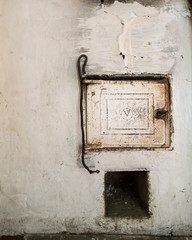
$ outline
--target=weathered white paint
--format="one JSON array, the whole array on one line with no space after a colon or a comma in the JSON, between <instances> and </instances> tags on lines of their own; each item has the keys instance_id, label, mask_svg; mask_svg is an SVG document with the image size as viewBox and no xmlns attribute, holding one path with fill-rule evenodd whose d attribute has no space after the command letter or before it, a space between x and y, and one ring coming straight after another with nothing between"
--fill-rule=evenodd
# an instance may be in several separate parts
<instances>
[{"instance_id":1,"label":"weathered white paint","mask_svg":"<svg viewBox=\"0 0 192 240\"><path fill-rule=\"evenodd\" d=\"M79 232L144 234L188 235L192 234L192 195L191 190L192 150L192 98L191 91L192 85L191 72L191 26L187 4L185 0L162 1L158 6L144 6L136 2L123 4L117 1L113 4L100 7L96 1L76 0L72 1L54 0L0 0L0 118L0 234L8 234L50 232ZM79 154L81 142L79 110L79 85L76 70L76 60L80 53L85 53L89 56L88 73L113 73L140 72L171 74L173 78L172 91L173 96L174 146L174 151L102 152L87 156L91 164L101 170L100 174L90 175L81 167ZM150 173L150 209L154 215L149 219L141 220L114 219L104 218L104 210L103 189L104 173L109 170L133 170L149 169ZM124 61L119 51L125 55Z\"/></svg>"}]
</instances>

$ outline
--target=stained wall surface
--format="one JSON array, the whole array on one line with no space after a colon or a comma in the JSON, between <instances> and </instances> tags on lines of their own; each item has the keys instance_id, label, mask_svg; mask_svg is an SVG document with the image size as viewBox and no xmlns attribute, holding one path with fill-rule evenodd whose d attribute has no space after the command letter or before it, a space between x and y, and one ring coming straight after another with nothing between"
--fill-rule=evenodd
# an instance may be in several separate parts
<instances>
[{"instance_id":1,"label":"stained wall surface","mask_svg":"<svg viewBox=\"0 0 192 240\"><path fill-rule=\"evenodd\" d=\"M5 235L26 233L51 233L60 232L83 233L102 233L184 235L192 235L192 151L192 119L191 30L190 13L188 4L186 0L136 1L106 1L101 6L99 0L90 1L85 0L0 0L0 7L0 234ZM89 165L100 170L99 174L90 175L82 166L80 162L81 137L80 126L79 100L80 96L76 65L77 57L84 52L89 58L87 72L100 74L127 73L153 73L170 74L171 78L173 119L174 130L172 151L137 151L105 152L90 154L86 156ZM150 210L152 214L151 218L142 220L105 218L103 193L104 189L104 174L108 171L132 171L144 169L149 171L150 191Z\"/></svg>"}]
</instances>

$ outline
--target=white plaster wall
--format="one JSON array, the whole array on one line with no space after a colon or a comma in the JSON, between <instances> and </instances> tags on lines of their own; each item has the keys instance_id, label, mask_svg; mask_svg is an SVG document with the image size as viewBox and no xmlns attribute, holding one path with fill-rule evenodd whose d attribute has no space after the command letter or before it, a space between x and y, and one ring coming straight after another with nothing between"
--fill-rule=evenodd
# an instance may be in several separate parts
<instances>
[{"instance_id":1,"label":"white plaster wall","mask_svg":"<svg viewBox=\"0 0 192 240\"><path fill-rule=\"evenodd\" d=\"M46 232L73 232L80 233L84 232L107 233L186 235L192 234L192 179L191 175L192 165L192 117L191 26L187 2L185 0L159 1L158 6L148 5L144 6L139 3L122 3L115 1L112 5L99 6L99 1L73 0L0 0L0 7L0 234L39 233ZM108 152L96 153L88 156L90 164L101 170L100 174L90 175L80 164L80 151L81 139L79 109L79 85L76 70L76 61L78 56L85 52L89 58L87 72L92 73L160 73L172 75L173 112L174 126L173 151L160 151ZM150 173L150 209L153 214L151 218L143 220L110 219L104 218L104 208L103 191L104 173L109 170L131 170L148 169ZM119 55L120 51L125 55L125 60Z\"/></svg>"}]
</instances>

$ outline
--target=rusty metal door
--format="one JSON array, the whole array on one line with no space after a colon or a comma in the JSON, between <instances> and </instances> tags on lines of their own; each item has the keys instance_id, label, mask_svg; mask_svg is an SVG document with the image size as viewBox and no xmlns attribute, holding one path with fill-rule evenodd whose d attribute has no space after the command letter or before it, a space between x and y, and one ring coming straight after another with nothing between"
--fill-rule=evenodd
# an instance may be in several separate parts
<instances>
[{"instance_id":1,"label":"rusty metal door","mask_svg":"<svg viewBox=\"0 0 192 240\"><path fill-rule=\"evenodd\" d=\"M87 116L85 124L86 128L86 144L87 149L101 149L112 148L115 150L129 148L133 148L140 149L145 148L149 149L170 147L170 98L168 77L163 79L135 80L128 79L127 81L123 81L87 80L86 95L85 103L86 109L86 116Z\"/></svg>"}]
</instances>

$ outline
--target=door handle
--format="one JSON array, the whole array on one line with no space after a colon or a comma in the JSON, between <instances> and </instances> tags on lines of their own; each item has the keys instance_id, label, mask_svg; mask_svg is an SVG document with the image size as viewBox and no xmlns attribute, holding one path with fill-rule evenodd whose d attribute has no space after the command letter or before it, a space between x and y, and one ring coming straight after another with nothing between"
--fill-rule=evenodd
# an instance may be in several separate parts
<instances>
[{"instance_id":1,"label":"door handle","mask_svg":"<svg viewBox=\"0 0 192 240\"><path fill-rule=\"evenodd\" d=\"M157 109L155 114L155 118L157 119L161 119L166 120L168 117L168 112L169 114L168 110L162 109Z\"/></svg>"}]
</instances>

